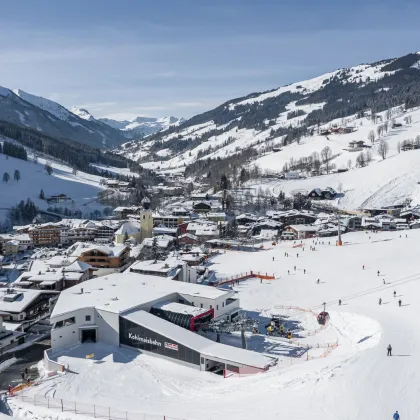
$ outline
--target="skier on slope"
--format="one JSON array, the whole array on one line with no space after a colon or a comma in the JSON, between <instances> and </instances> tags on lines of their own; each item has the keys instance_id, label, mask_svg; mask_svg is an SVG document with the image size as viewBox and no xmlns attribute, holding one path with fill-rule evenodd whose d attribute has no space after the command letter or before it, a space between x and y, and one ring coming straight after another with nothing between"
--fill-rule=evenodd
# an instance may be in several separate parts
<instances>
[{"instance_id":1,"label":"skier on slope","mask_svg":"<svg viewBox=\"0 0 420 420\"><path fill-rule=\"evenodd\" d=\"M389 344L387 348L387 356L392 356L392 348L390 344Z\"/></svg>"},{"instance_id":2,"label":"skier on slope","mask_svg":"<svg viewBox=\"0 0 420 420\"><path fill-rule=\"evenodd\" d=\"M382 299L380 297L379 299L379 305L383 304L382 303Z\"/></svg>"},{"instance_id":3,"label":"skier on slope","mask_svg":"<svg viewBox=\"0 0 420 420\"><path fill-rule=\"evenodd\" d=\"M400 298L398 302L399 306L400 308L402 303L401 299Z\"/></svg>"},{"instance_id":4,"label":"skier on slope","mask_svg":"<svg viewBox=\"0 0 420 420\"><path fill-rule=\"evenodd\" d=\"M394 289L393 295L395 299L396 296L396 291Z\"/></svg>"},{"instance_id":5,"label":"skier on slope","mask_svg":"<svg viewBox=\"0 0 420 420\"><path fill-rule=\"evenodd\" d=\"M396 411L393 416L393 419L395 420L399 420L400 418L398 411Z\"/></svg>"}]
</instances>

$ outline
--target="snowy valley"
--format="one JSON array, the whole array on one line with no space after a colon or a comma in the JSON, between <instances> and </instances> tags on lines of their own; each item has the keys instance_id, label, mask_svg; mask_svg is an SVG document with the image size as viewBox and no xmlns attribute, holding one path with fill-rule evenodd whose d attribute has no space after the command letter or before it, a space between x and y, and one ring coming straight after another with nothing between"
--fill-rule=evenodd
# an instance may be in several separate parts
<instances>
[{"instance_id":1,"label":"snowy valley","mask_svg":"<svg viewBox=\"0 0 420 420\"><path fill-rule=\"evenodd\" d=\"M95 117L86 109L75 107L69 110L52 101L17 90L0 89L0 267L0 419L43 420L70 420L100 418L111 420L243 420L288 418L307 420L384 420L398 409L403 419L415 419L420 411L417 372L420 361L420 338L416 335L420 273L417 262L420 236L420 52L334 71L312 79L230 100L214 109L188 119L139 117L122 121Z\"/></svg>"}]
</instances>

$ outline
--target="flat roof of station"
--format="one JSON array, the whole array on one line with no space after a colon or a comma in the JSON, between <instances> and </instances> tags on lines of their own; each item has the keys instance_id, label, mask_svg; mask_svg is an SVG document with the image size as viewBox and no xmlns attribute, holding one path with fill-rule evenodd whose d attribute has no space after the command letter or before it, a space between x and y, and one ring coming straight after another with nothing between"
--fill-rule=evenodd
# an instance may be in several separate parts
<instances>
[{"instance_id":1,"label":"flat roof of station","mask_svg":"<svg viewBox=\"0 0 420 420\"><path fill-rule=\"evenodd\" d=\"M60 296L53 310L52 318L85 307L93 307L115 313L120 313L150 302L156 301L165 297L171 294L177 293L191 298L198 297L210 299L216 299L223 296L230 297L233 292L229 290L224 290L209 286L200 285L172 280L156 276L125 272L126 273L117 273L92 279L62 291Z\"/></svg>"}]
</instances>

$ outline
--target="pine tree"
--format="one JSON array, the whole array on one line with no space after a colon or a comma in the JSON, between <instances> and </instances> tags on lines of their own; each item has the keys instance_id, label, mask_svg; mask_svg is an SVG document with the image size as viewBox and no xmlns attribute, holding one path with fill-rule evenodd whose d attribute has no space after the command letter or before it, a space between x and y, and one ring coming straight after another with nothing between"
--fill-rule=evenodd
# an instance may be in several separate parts
<instances>
[{"instance_id":1,"label":"pine tree","mask_svg":"<svg viewBox=\"0 0 420 420\"><path fill-rule=\"evenodd\" d=\"M152 259L156 261L157 261L160 255L159 249L157 241L157 237L156 236L153 238L151 250L152 255Z\"/></svg>"},{"instance_id":2,"label":"pine tree","mask_svg":"<svg viewBox=\"0 0 420 420\"><path fill-rule=\"evenodd\" d=\"M8 182L10 178L10 176L6 171L3 175L3 182L8 183Z\"/></svg>"},{"instance_id":3,"label":"pine tree","mask_svg":"<svg viewBox=\"0 0 420 420\"><path fill-rule=\"evenodd\" d=\"M14 180L18 182L19 182L20 178L21 178L20 173L20 171L19 170L15 170L14 173Z\"/></svg>"},{"instance_id":4,"label":"pine tree","mask_svg":"<svg viewBox=\"0 0 420 420\"><path fill-rule=\"evenodd\" d=\"M40 199L43 200L44 200L45 197L43 189L41 189L39 196Z\"/></svg>"},{"instance_id":5,"label":"pine tree","mask_svg":"<svg viewBox=\"0 0 420 420\"><path fill-rule=\"evenodd\" d=\"M129 237L127 232L125 232L124 237L124 242L125 242L129 241Z\"/></svg>"},{"instance_id":6,"label":"pine tree","mask_svg":"<svg viewBox=\"0 0 420 420\"><path fill-rule=\"evenodd\" d=\"M51 175L53 171L53 169L50 162L48 161L46 162L44 167L48 175Z\"/></svg>"},{"instance_id":7,"label":"pine tree","mask_svg":"<svg viewBox=\"0 0 420 420\"><path fill-rule=\"evenodd\" d=\"M220 181L220 188L223 192L222 205L222 210L224 211L226 207L226 201L228 185L228 180L226 174L222 174Z\"/></svg>"}]
</instances>

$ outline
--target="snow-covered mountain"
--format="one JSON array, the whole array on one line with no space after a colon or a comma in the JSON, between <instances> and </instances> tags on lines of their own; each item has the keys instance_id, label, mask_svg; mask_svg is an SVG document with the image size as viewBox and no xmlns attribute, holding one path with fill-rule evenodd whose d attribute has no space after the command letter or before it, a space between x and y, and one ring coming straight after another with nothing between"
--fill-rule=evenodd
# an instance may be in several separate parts
<instances>
[{"instance_id":1,"label":"snow-covered mountain","mask_svg":"<svg viewBox=\"0 0 420 420\"><path fill-rule=\"evenodd\" d=\"M87 116L88 113L75 114L57 103L48 99L30 94L19 89L11 90L0 86L0 121L6 121L15 125L27 127L41 132L51 137L68 139L97 148L110 148L120 145L125 139L121 132L101 122Z\"/></svg>"},{"instance_id":2,"label":"snow-covered mountain","mask_svg":"<svg viewBox=\"0 0 420 420\"><path fill-rule=\"evenodd\" d=\"M276 182L272 189L276 195L281 190L292 192L296 190L330 186L337 188L342 184L350 190L340 202L341 207L358 208L373 205L389 205L411 199L417 202L420 196L417 185L419 174L416 168L419 150L401 153L397 150L402 143L420 136L420 86L419 53L414 53L401 57L334 71L312 79L291 84L280 88L235 99L139 142L133 141L125 144L114 151L134 160L140 160L144 167L165 170L186 170L188 175L203 175L209 172L209 159L226 161L225 170L230 172L233 168L258 166L262 172L279 173L285 168L298 171L307 176L306 180ZM324 175L320 178L311 176L316 168L307 163L319 161L320 151L328 145L332 152L331 164L346 173ZM389 156L384 162L378 153L381 140L388 142ZM357 159L361 151L370 152L369 167L362 167ZM352 141L366 141L366 147L361 149L353 148L348 144ZM342 128L332 135L326 132L332 128ZM371 131L375 137L374 143L370 141ZM327 173L322 167L320 173ZM395 121L398 126L393 128Z\"/></svg>"},{"instance_id":3,"label":"snow-covered mountain","mask_svg":"<svg viewBox=\"0 0 420 420\"><path fill-rule=\"evenodd\" d=\"M88 121L92 121L96 119L87 111L88 110L82 108L72 107L71 112L79 117Z\"/></svg>"},{"instance_id":4,"label":"snow-covered mountain","mask_svg":"<svg viewBox=\"0 0 420 420\"><path fill-rule=\"evenodd\" d=\"M123 131L126 138L132 139L144 137L169 128L169 127L180 124L185 121L183 118L177 118L172 116L170 117L163 117L159 118L147 117L139 117L129 120L122 120L122 121L105 118L101 118L98 120L116 129Z\"/></svg>"}]
</instances>

